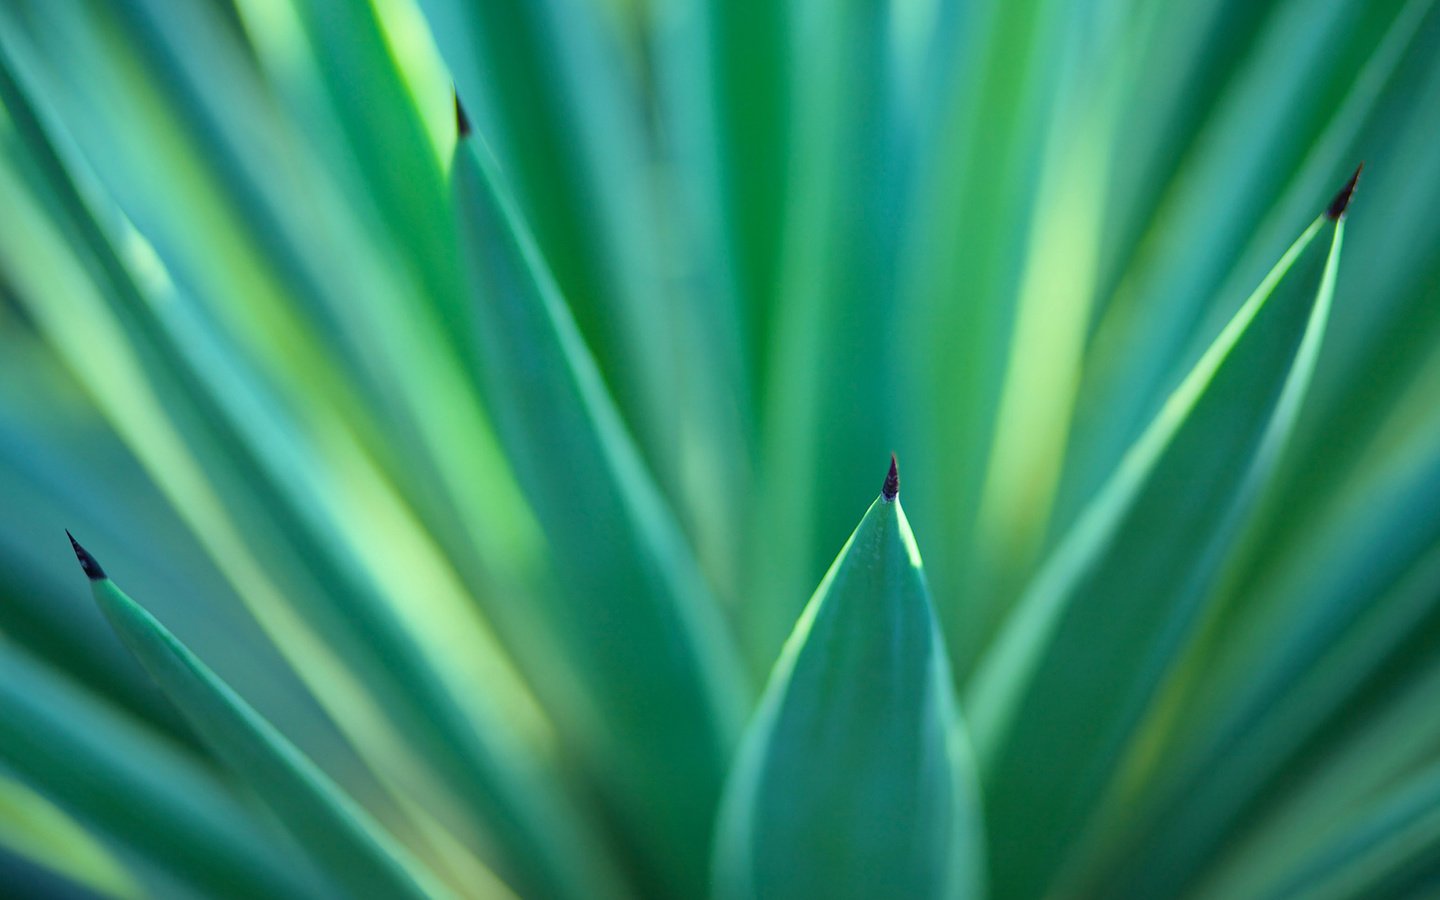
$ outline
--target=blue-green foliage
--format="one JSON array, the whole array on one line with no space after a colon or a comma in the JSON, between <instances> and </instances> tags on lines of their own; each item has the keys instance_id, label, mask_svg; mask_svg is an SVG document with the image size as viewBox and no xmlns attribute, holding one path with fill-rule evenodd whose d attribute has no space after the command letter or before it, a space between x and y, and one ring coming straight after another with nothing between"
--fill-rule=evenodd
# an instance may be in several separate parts
<instances>
[{"instance_id":1,"label":"blue-green foliage","mask_svg":"<svg viewBox=\"0 0 1440 900\"><path fill-rule=\"evenodd\" d=\"M85 3L9 0L0 9L0 895L69 886L102 896L953 897L1385 896L1421 893L1440 876L1433 697L1440 680L1440 153L1440 2L1428 0L232 0ZM91 601L63 537L68 526L115 577ZM909 524L888 487L867 512L891 451L901 459Z\"/></svg>"}]
</instances>

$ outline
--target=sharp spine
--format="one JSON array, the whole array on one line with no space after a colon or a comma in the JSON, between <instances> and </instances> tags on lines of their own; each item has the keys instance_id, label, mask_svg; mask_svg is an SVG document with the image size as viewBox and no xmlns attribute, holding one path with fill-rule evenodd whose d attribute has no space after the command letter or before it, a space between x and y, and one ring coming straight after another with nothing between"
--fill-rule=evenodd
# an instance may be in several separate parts
<instances>
[{"instance_id":1,"label":"sharp spine","mask_svg":"<svg viewBox=\"0 0 1440 900\"><path fill-rule=\"evenodd\" d=\"M472 131L471 123L458 96L458 91L454 96L455 109L458 137L462 140L468 137Z\"/></svg>"},{"instance_id":2,"label":"sharp spine","mask_svg":"<svg viewBox=\"0 0 1440 900\"><path fill-rule=\"evenodd\" d=\"M67 529L66 532L76 556L85 575L92 581L101 581L106 579L107 575L96 559L84 548L78 542Z\"/></svg>"},{"instance_id":3,"label":"sharp spine","mask_svg":"<svg viewBox=\"0 0 1440 900\"><path fill-rule=\"evenodd\" d=\"M1355 189L1364 166L1362 161L1347 182L1334 197L1326 210L1325 216L1333 221L1338 221L1345 215L1351 202Z\"/></svg>"},{"instance_id":4,"label":"sharp spine","mask_svg":"<svg viewBox=\"0 0 1440 900\"><path fill-rule=\"evenodd\" d=\"M898 497L899 489L899 477L896 456L892 452L890 467L882 488L882 499L887 502L892 502Z\"/></svg>"}]
</instances>

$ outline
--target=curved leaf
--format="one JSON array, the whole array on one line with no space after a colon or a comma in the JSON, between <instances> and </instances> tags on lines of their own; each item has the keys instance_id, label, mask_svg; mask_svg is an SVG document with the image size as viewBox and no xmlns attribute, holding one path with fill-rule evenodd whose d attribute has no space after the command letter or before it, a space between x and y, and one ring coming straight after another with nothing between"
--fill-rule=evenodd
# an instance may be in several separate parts
<instances>
[{"instance_id":1,"label":"curved leaf","mask_svg":"<svg viewBox=\"0 0 1440 900\"><path fill-rule=\"evenodd\" d=\"M981 895L981 838L972 760L952 694L949 663L940 640L915 540L889 480L886 491L874 502L815 592L785 646L731 773L717 831L714 889L716 898L867 898L874 897L961 898Z\"/></svg>"},{"instance_id":2,"label":"curved leaf","mask_svg":"<svg viewBox=\"0 0 1440 900\"><path fill-rule=\"evenodd\" d=\"M1227 838L1219 856L1191 882L1196 897L1373 897L1426 896L1433 894L1390 883L1437 867L1436 842L1440 839L1435 748L1440 745L1440 720L1431 714L1440 680L1440 658L1435 655L1433 630L1416 634L1423 649L1414 649L1396 660L1403 677L1366 697L1349 721L1328 728L1327 740L1287 767L1260 808L1250 811L1245 827ZM1131 896L1147 896L1153 878L1124 893Z\"/></svg>"},{"instance_id":3,"label":"curved leaf","mask_svg":"<svg viewBox=\"0 0 1440 900\"><path fill-rule=\"evenodd\" d=\"M1131 740L1197 617L1217 570L1291 428L1312 370L1330 308L1343 230L1340 220L1354 185L1353 178L1329 209L1307 228L1212 344L1034 580L975 676L969 704L989 800L994 872L1002 897L1039 894L1072 849L1130 752ZM1043 819L1048 826L1039 834L1033 824Z\"/></svg>"}]
</instances>

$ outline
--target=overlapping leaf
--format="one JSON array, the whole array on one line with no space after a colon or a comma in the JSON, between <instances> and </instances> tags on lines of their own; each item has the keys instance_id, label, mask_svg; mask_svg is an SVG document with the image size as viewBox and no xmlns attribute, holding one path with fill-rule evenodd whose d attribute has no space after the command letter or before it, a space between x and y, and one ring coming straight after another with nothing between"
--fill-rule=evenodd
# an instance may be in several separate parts
<instances>
[{"instance_id":1,"label":"overlapping leaf","mask_svg":"<svg viewBox=\"0 0 1440 900\"><path fill-rule=\"evenodd\" d=\"M911 503L981 756L987 842L936 826L938 806L975 816L965 763L931 765L952 743L947 681L899 510L872 509L785 652L732 782L717 882L722 893L947 893L983 882L998 897L1380 895L1433 885L1437 556L1440 219L1440 5L1433 0L1026 0L999 2L276 0L72 5L18 0L0 7L0 370L0 624L8 641L0 748L0 889L65 889L30 863L114 892L292 894L329 889L209 770L216 755L174 717L63 578L47 523L73 515L127 563L162 617L283 733L242 732L247 773L274 788L273 752L293 742L420 866L462 893L494 886L491 867L523 896L700 895L707 887L713 809L750 694L737 659L761 674L839 540L874 455L898 447L926 488ZM1375 172L1336 279L1340 226L1319 220L1245 303L1339 168L1363 157ZM300 804L300 847L342 876L349 850L320 841L336 820ZM121 623L155 659L189 659L123 603ZM469 107L477 136L453 155L452 84ZM225 722L225 691L184 695ZM185 665L165 669L170 689L208 682ZM903 863L921 843L956 867ZM907 806L907 771L934 789ZM877 564L862 542L903 550Z\"/></svg>"}]
</instances>

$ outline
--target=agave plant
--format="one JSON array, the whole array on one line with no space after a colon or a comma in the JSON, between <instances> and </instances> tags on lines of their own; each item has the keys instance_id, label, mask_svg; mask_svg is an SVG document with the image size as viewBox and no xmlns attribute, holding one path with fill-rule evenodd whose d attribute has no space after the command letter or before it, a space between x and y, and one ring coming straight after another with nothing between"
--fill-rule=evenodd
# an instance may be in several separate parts
<instances>
[{"instance_id":1,"label":"agave plant","mask_svg":"<svg viewBox=\"0 0 1440 900\"><path fill-rule=\"evenodd\" d=\"M130 0L88 3L6 0L0 11L0 886L4 896L695 898L1381 897L1440 891L1440 151L1440 14L1433 0L844 0Z\"/></svg>"}]
</instances>

